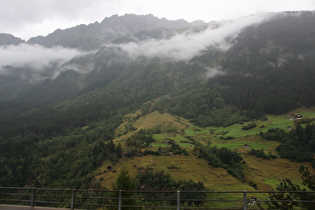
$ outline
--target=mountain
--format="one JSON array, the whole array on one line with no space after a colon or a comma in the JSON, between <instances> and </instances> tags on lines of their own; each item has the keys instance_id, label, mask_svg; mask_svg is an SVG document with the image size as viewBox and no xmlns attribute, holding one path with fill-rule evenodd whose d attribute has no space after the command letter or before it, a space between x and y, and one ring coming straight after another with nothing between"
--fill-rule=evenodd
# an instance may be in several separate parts
<instances>
[{"instance_id":1,"label":"mountain","mask_svg":"<svg viewBox=\"0 0 315 210\"><path fill-rule=\"evenodd\" d=\"M48 47L58 45L66 47L77 48L88 50L96 49L103 44L109 43L118 38L126 36L132 36L142 31L149 31L159 29L165 31L169 29L178 29L198 25L206 25L203 21L189 23L184 20L179 20L171 21L164 18L160 19L151 15L139 15L127 14L123 16L115 15L105 19L100 23L96 22L88 25L80 25L69 29L61 30L59 29L45 37L41 36L31 38L27 43L34 44L39 44Z\"/></svg>"},{"instance_id":2,"label":"mountain","mask_svg":"<svg viewBox=\"0 0 315 210\"><path fill-rule=\"evenodd\" d=\"M6 34L2 33L0 35L0 46L3 45L18 45L25 42L25 41L21 39L10 34Z\"/></svg>"},{"instance_id":3,"label":"mountain","mask_svg":"<svg viewBox=\"0 0 315 210\"><path fill-rule=\"evenodd\" d=\"M151 15L143 16L129 15L106 18L100 24L96 23L88 26L79 26L64 30L59 30L43 38L45 46L51 46L49 53L56 51L61 54L53 45L70 46L62 42L70 39L76 42L73 34L77 33L82 37L96 36L90 29L94 27L105 37L111 32L115 31L115 36L101 43L112 42L105 45L98 45L98 50L81 54L66 61L60 59L49 61L42 67L34 63L16 67L12 65L3 66L3 75L1 79L0 89L4 93L0 101L11 104L31 103L33 107L42 108L61 103L67 100L81 101L88 96L90 101L100 101L100 97L111 98L111 102L127 101L124 106L133 105L138 106L147 101L160 98L159 102L155 104L156 108L185 117L200 125L223 125L237 122L244 119L261 117L265 114L280 114L301 106L313 106L315 102L312 96L315 90L313 81L314 75L312 68L315 45L314 36L315 32L311 24L314 20L314 15L311 11L301 13L283 13L270 15L269 19L255 25L244 25L242 31L234 27L245 20L239 20L234 23L212 23L207 26L190 26L185 20L171 21L157 18ZM81 44L74 44L77 49L87 42L77 41ZM166 33L161 27L167 28L173 33ZM7 111L3 108L1 113L7 116ZM126 42L126 36L134 38ZM82 28L86 33L79 33ZM97 120L91 115L91 120ZM77 103L74 107L81 107Z\"/></svg>"},{"instance_id":4,"label":"mountain","mask_svg":"<svg viewBox=\"0 0 315 210\"><path fill-rule=\"evenodd\" d=\"M266 16L252 16L231 21L207 23L197 22L189 23L183 20L171 21L157 18L151 15L143 16L129 15L106 18L100 23L78 26L64 30L58 30L45 37L36 37L21 45L4 47L2 52L11 52L21 50L31 52L11 61L9 56L1 63L0 92L0 146L1 150L0 167L0 185L26 185L53 186L88 187L96 169L105 161L117 163L123 158L151 155L195 155L195 151L217 167L222 167L239 180L249 181L242 171L241 159L242 155L227 149L211 148L211 141L228 140L225 129L220 140L212 134L219 130L216 126L240 126L242 123L259 120L260 126L269 127L263 124L269 114L283 114L302 107L311 107L315 105L315 60L315 30L313 26L315 19L315 12L271 13ZM170 137L180 135L184 144L164 145L160 148L151 146L152 138L158 139L162 133ZM160 123L157 117L149 121L145 119L157 113L173 116ZM209 139L205 139L200 132L192 137L188 133L195 132L202 127ZM237 161L219 160L223 155L236 157ZM249 139L264 138L255 133L251 133ZM188 141L191 148L188 152L183 147ZM219 156L207 156L208 151ZM310 134L313 127L304 132ZM283 135L276 132L267 135ZM302 160L310 161L309 155ZM138 120L146 122L140 126ZM277 152L275 145L271 152ZM300 148L297 155L306 148ZM289 148L293 145L289 144L284 147ZM202 151L202 145L207 149Z\"/></svg>"}]
</instances>

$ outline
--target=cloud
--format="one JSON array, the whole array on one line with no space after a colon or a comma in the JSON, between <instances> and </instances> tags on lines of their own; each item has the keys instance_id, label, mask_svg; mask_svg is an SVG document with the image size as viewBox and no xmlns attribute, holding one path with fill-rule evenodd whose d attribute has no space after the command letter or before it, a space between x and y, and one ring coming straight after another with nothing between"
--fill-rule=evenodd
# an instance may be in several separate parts
<instances>
[{"instance_id":1,"label":"cloud","mask_svg":"<svg viewBox=\"0 0 315 210\"><path fill-rule=\"evenodd\" d=\"M188 31L185 33L177 35L169 39L159 40L148 40L140 42L132 42L123 44L113 45L108 45L108 47L117 47L121 49L126 52L131 58L135 59L139 57L144 56L149 58L160 57L165 58L169 58L175 60L189 60L200 53L205 50L210 46L214 46L223 50L228 49L229 45L226 41L226 37L237 36L242 29L253 24L257 24L266 19L270 15L264 14L259 14L261 15L250 16L232 21L226 22L218 28L209 27L209 28L201 32L197 33L193 33Z\"/></svg>"},{"instance_id":2,"label":"cloud","mask_svg":"<svg viewBox=\"0 0 315 210\"><path fill-rule=\"evenodd\" d=\"M260 22L267 19L270 15L257 15L255 16L250 16L232 21L221 23L220 27L214 28L210 26L206 29L197 33L190 31L176 35L170 39L156 40L148 40L140 42L135 42L120 44L115 44L107 45L96 54L104 63L106 60L108 65L116 59L123 57L125 62L131 61L141 57L153 58L158 57L175 61L183 60L188 61L194 57L199 55L210 46L214 46L223 50L227 50L229 46L226 37L235 37L240 33L243 28ZM17 46L0 46L0 73L5 74L19 74L28 78L32 77L35 82L38 78L56 78L60 73L66 69L72 69L82 73L92 70L94 67L93 55L88 56L86 55L96 52L86 52L75 49L71 49L60 47L47 48L40 45L21 44ZM219 67L215 69L208 69L208 76L211 77L222 73Z\"/></svg>"},{"instance_id":3,"label":"cloud","mask_svg":"<svg viewBox=\"0 0 315 210\"><path fill-rule=\"evenodd\" d=\"M59 47L48 48L38 45L21 44L16 46L11 45L9 46L0 46L0 53L1 54L0 61L0 73L5 74L11 74L16 72L9 72L19 68L26 69L34 74L37 74L38 76L48 69L50 77L57 77L62 69L59 69L60 65L78 56L84 55L87 53L76 49L70 49Z\"/></svg>"},{"instance_id":4,"label":"cloud","mask_svg":"<svg viewBox=\"0 0 315 210\"><path fill-rule=\"evenodd\" d=\"M216 76L222 75L226 75L226 72L225 72L219 68L210 67L206 67L207 72L206 73L206 77L208 78L212 78Z\"/></svg>"},{"instance_id":5,"label":"cloud","mask_svg":"<svg viewBox=\"0 0 315 210\"><path fill-rule=\"evenodd\" d=\"M214 20L221 20L232 19L260 12L270 12L292 10L315 10L315 0L255 0L254 4L252 0L193 0L195 1L187 0L158 0L92 0L26 0L0 0L0 28L2 33L9 33L26 40L37 35L43 35L45 36L58 28L63 29L71 27L80 24L88 24L97 21L101 21L105 18L116 14L123 15L127 13L142 14L152 14L160 18L164 17L168 19L184 19L188 21L201 20L208 22Z\"/></svg>"}]
</instances>

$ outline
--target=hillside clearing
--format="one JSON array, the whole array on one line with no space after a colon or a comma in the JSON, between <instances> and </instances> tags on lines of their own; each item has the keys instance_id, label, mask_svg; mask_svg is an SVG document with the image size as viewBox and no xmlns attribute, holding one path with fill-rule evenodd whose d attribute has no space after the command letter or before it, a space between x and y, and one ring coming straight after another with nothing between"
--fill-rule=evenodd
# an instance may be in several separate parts
<instances>
[{"instance_id":1,"label":"hillside clearing","mask_svg":"<svg viewBox=\"0 0 315 210\"><path fill-rule=\"evenodd\" d=\"M101 180L101 186L111 189L113 183L119 173L120 168L124 166L128 169L131 176L135 178L142 168L150 167L155 171L163 171L171 176L175 180L187 180L191 179L196 182L203 182L207 190L255 190L247 183L251 181L256 184L259 190L270 190L275 188L280 181L286 177L290 178L294 183L301 184L300 174L298 170L300 163L297 162L279 158L269 160L255 157L247 154L251 149L259 150L263 149L266 154L270 153L277 155L276 147L280 144L278 141L268 141L261 138L257 133L264 132L271 128L278 127L286 129L289 125L293 127L294 125L291 117L296 113L300 113L311 117L315 117L315 109L298 109L284 115L274 116L269 115L267 121L255 121L257 127L246 131L242 130L242 126L250 122L245 122L241 124L236 124L226 127L212 127L201 128L190 123L187 120L173 116L167 113L160 114L157 110L145 116L139 117L140 112L128 115L122 125L117 128L117 132L128 123L136 130L127 133L116 138L113 142L124 144L124 140L141 130L150 130L154 132L153 137L156 140L150 144L150 150L157 151L159 147L165 148L170 146L169 141L172 141L189 152L189 156L181 155L159 156L148 155L140 157L134 157L130 159L125 158L121 160L114 167L118 172L106 172L106 167L112 163L105 161L98 171L97 180ZM226 147L233 150L237 149L242 155L246 164L244 168L245 177L246 181L244 183L227 173L225 169L212 167L204 160L196 157L193 152L194 144L190 137L203 145L208 145L215 146L219 148ZM303 163L314 173L315 171L309 163ZM219 137L231 136L233 138L225 140ZM168 169L169 166L176 166L176 169Z\"/></svg>"}]
</instances>

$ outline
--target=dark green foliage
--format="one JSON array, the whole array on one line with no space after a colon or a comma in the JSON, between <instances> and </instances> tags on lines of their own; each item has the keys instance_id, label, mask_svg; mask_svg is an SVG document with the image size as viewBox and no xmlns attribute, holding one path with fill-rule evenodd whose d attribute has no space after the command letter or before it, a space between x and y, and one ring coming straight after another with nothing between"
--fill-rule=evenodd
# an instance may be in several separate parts
<instances>
[{"instance_id":1,"label":"dark green foliage","mask_svg":"<svg viewBox=\"0 0 315 210\"><path fill-rule=\"evenodd\" d=\"M276 155L272 155L271 151L269 155L267 155L265 154L264 149L259 150L251 149L248 153L249 155L253 155L259 158L267 159L269 160L271 158L277 158L277 156Z\"/></svg>"},{"instance_id":2,"label":"dark green foliage","mask_svg":"<svg viewBox=\"0 0 315 210\"><path fill-rule=\"evenodd\" d=\"M299 173L300 172L302 176L301 177L303 181L302 184L308 187L309 189L310 190L315 191L315 175L310 173L308 169L308 168L301 164L299 169Z\"/></svg>"},{"instance_id":3,"label":"dark green foliage","mask_svg":"<svg viewBox=\"0 0 315 210\"><path fill-rule=\"evenodd\" d=\"M180 169L182 168L174 165L170 165L172 166L167 166L167 169Z\"/></svg>"},{"instance_id":4,"label":"dark green foliage","mask_svg":"<svg viewBox=\"0 0 315 210\"><path fill-rule=\"evenodd\" d=\"M103 127L99 127L89 130L85 130L81 129L66 136L62 136L49 139L40 139L34 134L28 134L25 139L18 137L0 141L1 158L0 161L0 170L1 174L0 181L0 185L5 186L16 186L33 185L37 187L54 187L89 188L91 179L94 177L93 171L101 165L104 159L108 159L115 163L122 157L122 150L120 145L117 146L111 141L104 139L107 135L106 127L110 130L110 121L105 121Z\"/></svg>"},{"instance_id":5,"label":"dark green foliage","mask_svg":"<svg viewBox=\"0 0 315 210\"><path fill-rule=\"evenodd\" d=\"M146 101L154 99L168 92L172 87L172 83L169 78L154 65L144 66L130 66L133 70L128 69L124 66L113 66L112 72L107 65L101 62L98 67L99 69L86 78L85 83L92 83L96 86L85 87L77 97L55 106L49 106L44 98L36 102L36 98L30 96L29 101L33 100L30 105L25 99L19 99L21 103L2 103L0 115L8 117L0 117L0 166L1 170L0 185L5 186L22 186L27 185L61 187L89 188L91 178L93 178L93 172L106 158L116 163L121 156L121 147L99 143L109 141L114 138L114 132L116 128L122 121L123 116ZM74 81L80 77L71 77L70 71L59 76L68 76L63 80L59 79L47 84L47 88L38 85L38 91L46 92L52 88L61 88L65 86L71 91L73 86L64 81L72 78ZM16 114L6 113L12 104L17 104L11 112ZM40 105L47 108L29 110ZM103 81L99 80L102 74L107 74ZM98 72L101 74L92 76ZM63 100L69 96L65 97L59 100ZM78 84L74 82L70 84Z\"/></svg>"},{"instance_id":6,"label":"dark green foliage","mask_svg":"<svg viewBox=\"0 0 315 210\"><path fill-rule=\"evenodd\" d=\"M183 154L187 156L189 156L188 151L187 153L186 149L181 148L179 145L174 142L172 142L171 145L172 146L164 147L165 148L159 147L158 151L160 155L166 155L164 156L174 155Z\"/></svg>"},{"instance_id":7,"label":"dark green foliage","mask_svg":"<svg viewBox=\"0 0 315 210\"><path fill-rule=\"evenodd\" d=\"M256 127L257 126L256 123L252 122L254 123L249 123L243 126L242 125L242 130L248 130Z\"/></svg>"},{"instance_id":8,"label":"dark green foliage","mask_svg":"<svg viewBox=\"0 0 315 210\"><path fill-rule=\"evenodd\" d=\"M277 128L272 128L270 129L266 132L261 134L261 136L267 140L274 140L281 141L285 139L286 135L283 129Z\"/></svg>"},{"instance_id":9,"label":"dark green foliage","mask_svg":"<svg viewBox=\"0 0 315 210\"><path fill-rule=\"evenodd\" d=\"M305 193L285 192L286 191L311 191L313 192L315 189L315 175L310 173L308 169L308 168L303 165L301 165L299 169L303 182L302 184L308 188L308 189L303 188L302 190L299 185L293 184L290 179L286 178L283 180L281 182L276 188L281 193L269 193L269 199L272 201L279 200L283 200L290 201L288 202L268 202L268 209L294 209L298 207L302 208L303 209L314 209L314 205L313 203L289 202L291 201L301 200L306 201L314 201L315 197L314 193Z\"/></svg>"},{"instance_id":10,"label":"dark green foliage","mask_svg":"<svg viewBox=\"0 0 315 210\"><path fill-rule=\"evenodd\" d=\"M314 124L307 124L304 129L300 124L297 124L295 129L294 129L285 136L287 137L283 139L281 144L277 147L277 150L281 158L285 158L295 160L299 162L309 161L313 161L313 157L315 149L315 128Z\"/></svg>"},{"instance_id":11,"label":"dark green foliage","mask_svg":"<svg viewBox=\"0 0 315 210\"><path fill-rule=\"evenodd\" d=\"M125 192L123 193L119 192L119 190L131 191L136 189L136 187L134 181L129 175L129 173L127 169L123 167L120 172L114 184L113 185L113 190L115 190L115 192L113 192L111 197L115 198L119 198L119 194L121 193L122 198L122 206L128 205L133 206L137 205L137 200L132 199L137 197L136 196L134 192ZM111 202L111 205L118 205L118 200L113 199ZM123 207L123 209L132 209L134 208ZM116 207L111 208L114 209L116 209Z\"/></svg>"},{"instance_id":12,"label":"dark green foliage","mask_svg":"<svg viewBox=\"0 0 315 210\"><path fill-rule=\"evenodd\" d=\"M171 179L170 175L166 174L162 171L158 172L154 172L152 169L148 168L143 173L139 173L135 180L136 184L138 190L142 190L165 191L174 191L178 190L185 191L205 191L205 187L204 187L203 183L199 182L198 183L191 180L187 181L183 181L181 180L177 182ZM206 194L201 192L202 193L194 194L186 193L182 192L181 195L181 200L190 199L205 199ZM153 195L155 199L172 199L176 198L174 193L160 193ZM203 201L186 201L186 204L191 205L201 205ZM151 194L146 194L143 196L147 199L151 198ZM169 201L171 205L176 205L176 200L174 201Z\"/></svg>"},{"instance_id":13,"label":"dark green foliage","mask_svg":"<svg viewBox=\"0 0 315 210\"><path fill-rule=\"evenodd\" d=\"M57 78L31 84L20 76L33 71L29 67L17 68L5 67L12 75L1 75L0 80L1 99L0 106L0 185L21 186L29 185L44 186L77 187L88 186L94 169L106 158L116 162L121 155L121 148L110 143L114 137L114 131L121 122L125 114L141 108L144 115L156 109L162 113L166 111L183 117L200 126L218 125L227 126L232 124L261 118L266 114L281 114L301 106L309 107L315 105L315 58L314 21L315 17L313 13L302 12L298 14L289 14L271 19L254 27L248 27L232 40L231 46L226 52L210 47L188 62L182 61L176 62L166 59L152 59L140 58L134 61L128 61L121 50L102 47L95 53L79 59L75 58L69 64L81 65L86 62L94 65L93 69L85 74L70 70L62 72ZM312 161L312 156L315 149L314 126L308 125L304 128L298 127L287 135L284 131L279 129L260 134L266 139L282 141L278 149L280 157L303 161ZM224 167L235 176L242 180L244 176L236 154L232 151L204 148L196 141L189 139L190 142L200 149L200 153L211 165ZM143 154L139 149L145 147L151 141L150 136L146 133L128 141L132 148L128 153L130 157ZM188 154L185 150L175 144L165 149L160 149L155 155L178 154ZM220 67L226 75L207 78L208 67ZM145 34L155 37L162 36L159 31L143 32L135 35L142 39ZM48 78L53 69L44 69ZM162 132L160 127L156 127L153 133ZM126 130L130 131L135 129L129 124ZM60 68L55 63L52 68ZM144 154L154 154L146 150ZM18 73L17 77L12 76L14 72Z\"/></svg>"},{"instance_id":14,"label":"dark green foliage","mask_svg":"<svg viewBox=\"0 0 315 210\"><path fill-rule=\"evenodd\" d=\"M143 103L161 96L169 92L173 88L173 84L169 77L159 69L159 65L153 62L147 65L131 65L127 67L118 67L114 65L110 68L105 64L101 62L99 69L91 72L91 74L96 74L94 79L86 78L86 80L92 79L84 82L91 85L82 90L78 95L70 100L62 103L60 101L67 99L70 95L64 96L60 100L50 99L56 102L60 102L59 106L49 106L52 101L47 101L42 97L37 101L36 95L26 98L20 98L13 111L9 106L16 103L0 102L0 107L7 109L0 112L0 136L5 138L22 134L26 124L29 132L45 137L50 137L67 133L73 129L87 125L89 122L120 117L131 111L136 107L139 108ZM58 83L53 86L55 92L67 94L72 89L70 83L60 79L50 83ZM20 116L15 116L11 118L1 116L12 115L6 113L6 110L12 112L20 112ZM41 86L36 87L44 92L40 94L47 96L51 95L45 89L44 84ZM64 86L68 87L67 91L55 90ZM78 85L79 81L73 82L73 85ZM33 108L41 107L41 109L35 109ZM99 84L98 79L102 79ZM31 107L34 109L30 112ZM78 75L76 79L79 80Z\"/></svg>"},{"instance_id":15,"label":"dark green foliage","mask_svg":"<svg viewBox=\"0 0 315 210\"><path fill-rule=\"evenodd\" d=\"M143 155L150 155L161 156L162 155L159 151L145 150L143 153Z\"/></svg>"},{"instance_id":16,"label":"dark green foliage","mask_svg":"<svg viewBox=\"0 0 315 210\"><path fill-rule=\"evenodd\" d=\"M298 198L297 194L289 192L290 193L282 192L280 193L270 193L269 195L269 199L272 201L280 200L293 201L298 199ZM293 184L290 179L286 178L275 188L279 191L299 191L301 190L299 186L300 185ZM272 203L267 203L270 209L293 209L300 205L299 203L291 202L270 202Z\"/></svg>"},{"instance_id":17,"label":"dark green foliage","mask_svg":"<svg viewBox=\"0 0 315 210\"><path fill-rule=\"evenodd\" d=\"M164 98L159 101L155 104L155 108L159 110L161 109L166 110L171 113L182 116L201 126L217 125L222 126L227 126L237 122L248 120L249 118L241 114L239 110L236 109L232 106L228 106L225 101L222 97L222 92L226 87L218 83L209 80L208 82L203 82L187 90L179 95L176 95L171 98Z\"/></svg>"},{"instance_id":18,"label":"dark green foliage","mask_svg":"<svg viewBox=\"0 0 315 210\"><path fill-rule=\"evenodd\" d=\"M198 152L198 157L202 158L208 161L208 164L214 167L221 167L226 169L228 173L232 174L235 177L242 181L245 181L243 169L241 162L243 159L239 153L235 150L234 151L226 148L226 147L221 148L206 146L208 147L195 147L195 149L194 150Z\"/></svg>"},{"instance_id":19,"label":"dark green foliage","mask_svg":"<svg viewBox=\"0 0 315 210\"><path fill-rule=\"evenodd\" d=\"M172 152L173 152L174 155L179 154L183 154L187 156L189 155L187 151L185 150L187 149L182 149L179 145L174 143L175 144L172 144L170 149L168 150Z\"/></svg>"},{"instance_id":20,"label":"dark green foliage","mask_svg":"<svg viewBox=\"0 0 315 210\"><path fill-rule=\"evenodd\" d=\"M297 16L293 14L275 18L256 27L249 27L241 33L236 40L236 44L226 52L225 60L222 64L224 68L232 70L230 75L216 79L220 84L231 87L224 90L223 97L226 103L233 105L242 110L249 110L254 112L252 116L256 117L264 113L275 114L285 113L299 106L311 106L315 101L313 96L315 91L313 79L315 72L313 71L315 63L313 58L314 52L315 40L308 38L314 34L314 29L308 26L309 22L314 22L315 18L314 14L305 12ZM306 56L302 59L298 57L302 54ZM296 24L296 27L291 27Z\"/></svg>"},{"instance_id":21,"label":"dark green foliage","mask_svg":"<svg viewBox=\"0 0 315 210\"><path fill-rule=\"evenodd\" d=\"M113 190L135 190L135 187L134 182L132 178L130 178L129 173L127 169L123 167L120 172L114 184L113 185Z\"/></svg>"},{"instance_id":22,"label":"dark green foliage","mask_svg":"<svg viewBox=\"0 0 315 210\"><path fill-rule=\"evenodd\" d=\"M295 120L295 123L303 124L307 124L312 122L313 120L314 122L314 118L307 118L305 119Z\"/></svg>"},{"instance_id":23,"label":"dark green foliage","mask_svg":"<svg viewBox=\"0 0 315 210\"><path fill-rule=\"evenodd\" d=\"M126 141L127 146L130 147L134 147L139 149L148 147L150 144L151 143L155 141L152 134L146 135L147 134L138 133L134 135L133 135L129 138Z\"/></svg>"},{"instance_id":24,"label":"dark green foliage","mask_svg":"<svg viewBox=\"0 0 315 210\"><path fill-rule=\"evenodd\" d=\"M184 137L190 141L188 142L196 146L197 147L202 147L202 144L195 140L193 137L189 136L186 136Z\"/></svg>"},{"instance_id":25,"label":"dark green foliage","mask_svg":"<svg viewBox=\"0 0 315 210\"><path fill-rule=\"evenodd\" d=\"M256 191L258 188L256 182L255 184L252 180L250 181L249 182L250 187L251 185Z\"/></svg>"}]
</instances>

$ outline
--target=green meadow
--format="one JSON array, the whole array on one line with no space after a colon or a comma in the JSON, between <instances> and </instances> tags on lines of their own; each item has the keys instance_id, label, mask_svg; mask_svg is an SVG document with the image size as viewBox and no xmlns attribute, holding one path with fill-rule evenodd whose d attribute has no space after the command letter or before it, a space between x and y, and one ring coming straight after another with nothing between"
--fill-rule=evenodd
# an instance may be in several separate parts
<instances>
[{"instance_id":1,"label":"green meadow","mask_svg":"<svg viewBox=\"0 0 315 210\"><path fill-rule=\"evenodd\" d=\"M160 156L146 155L141 157L125 158L118 162L114 167L118 172L122 166L126 167L129 171L131 177L136 177L138 173L137 168L142 167L149 167L156 171L163 171L171 176L175 180L192 180L196 182L203 182L208 191L238 191L243 190L252 191L256 190L248 182L252 182L256 184L258 190L274 190L284 177L288 177L296 184L302 186L302 182L298 168L301 163L279 158L269 160L256 157L248 154L249 149L263 149L267 155L270 151L273 155L278 155L276 149L279 144L277 141L269 141L262 139L259 133L264 132L271 128L281 128L288 132L287 126L295 127L293 118L295 114L301 114L310 118L315 118L315 108L311 109L299 109L287 114L278 116L270 115L266 116L266 120L260 120L254 121L257 126L246 131L241 128L252 121L235 124L227 127L215 127L213 126L202 128L192 124L185 120L166 113L162 114L155 112L149 114L136 120L133 125L137 130L132 132L135 133L141 129L154 129L157 127L162 128L159 133L152 134L155 141L150 144L149 149L157 151L159 147L171 147L168 141L172 141L188 151L189 156L181 155ZM216 168L209 165L207 161L197 157L193 150L194 146L190 139L192 138L203 145L215 146L219 148L226 147L233 150L236 149L241 153L245 163L244 168L245 182L240 181L231 175L223 168ZM95 178L99 179L102 178L101 186L111 189L113 183L119 173L103 173ZM217 194L208 196L209 198L224 199L222 198L235 199L239 199L236 194ZM131 134L127 134L116 138L115 143L121 143L125 147L123 143ZM222 204L216 203L217 208L221 208L229 207L229 204ZM313 174L315 170L310 163L303 163L309 168ZM104 162L99 171L105 170L109 162ZM169 170L168 166L176 166L177 168ZM172 130L167 129L167 125L172 125ZM263 199L265 195L255 195Z\"/></svg>"}]
</instances>

